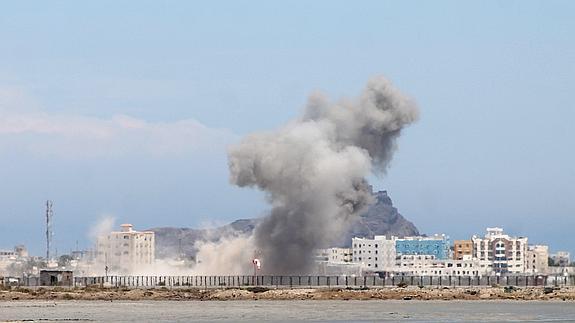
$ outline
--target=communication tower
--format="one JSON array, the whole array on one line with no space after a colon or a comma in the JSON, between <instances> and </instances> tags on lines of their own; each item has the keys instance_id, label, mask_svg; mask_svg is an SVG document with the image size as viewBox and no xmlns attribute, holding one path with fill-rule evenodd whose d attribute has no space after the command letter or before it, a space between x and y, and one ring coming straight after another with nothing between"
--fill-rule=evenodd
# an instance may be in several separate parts
<instances>
[{"instance_id":1,"label":"communication tower","mask_svg":"<svg viewBox=\"0 0 575 323\"><path fill-rule=\"evenodd\" d=\"M52 231L52 223L53 211L52 207L53 203L51 200L47 200L46 203L46 261L50 261L50 255L52 239L53 232Z\"/></svg>"}]
</instances>

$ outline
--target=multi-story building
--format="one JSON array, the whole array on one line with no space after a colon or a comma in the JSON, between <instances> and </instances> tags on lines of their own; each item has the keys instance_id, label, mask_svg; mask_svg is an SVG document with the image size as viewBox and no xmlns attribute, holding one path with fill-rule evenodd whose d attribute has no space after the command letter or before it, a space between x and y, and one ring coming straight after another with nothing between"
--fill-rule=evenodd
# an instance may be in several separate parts
<instances>
[{"instance_id":1,"label":"multi-story building","mask_svg":"<svg viewBox=\"0 0 575 323\"><path fill-rule=\"evenodd\" d=\"M15 259L18 257L18 253L16 251L12 250L0 250L0 257L4 259Z\"/></svg>"},{"instance_id":2,"label":"multi-story building","mask_svg":"<svg viewBox=\"0 0 575 323\"><path fill-rule=\"evenodd\" d=\"M480 268L490 268L496 273L525 273L525 257L527 249L527 237L512 237L503 233L503 229L499 228L487 228L487 232L484 238L476 236L472 236L473 246L473 254L480 262Z\"/></svg>"},{"instance_id":3,"label":"multi-story building","mask_svg":"<svg viewBox=\"0 0 575 323\"><path fill-rule=\"evenodd\" d=\"M136 269L142 266L154 264L155 258L155 234L151 231L146 231L142 232L133 230L132 224L121 224L121 231L114 231L107 235L98 238L96 255L98 263L102 264L108 267L110 271L115 271L125 273L131 273Z\"/></svg>"},{"instance_id":4,"label":"multi-story building","mask_svg":"<svg viewBox=\"0 0 575 323\"><path fill-rule=\"evenodd\" d=\"M477 276L489 274L489 269L481 266L477 259L460 260L446 259L437 259L431 255L405 255L398 257L397 262L396 272L401 275L424 276Z\"/></svg>"},{"instance_id":5,"label":"multi-story building","mask_svg":"<svg viewBox=\"0 0 575 323\"><path fill-rule=\"evenodd\" d=\"M439 235L437 234L430 237L424 237L420 236L400 238L395 241L397 255L431 255L438 259L449 259L450 247L449 237L444 234Z\"/></svg>"},{"instance_id":6,"label":"multi-story building","mask_svg":"<svg viewBox=\"0 0 575 323\"><path fill-rule=\"evenodd\" d=\"M361 265L362 269L370 271L391 271L395 268L396 252L395 245L396 237L390 237L389 239L385 236L376 235L373 239L360 238L354 237L352 241L353 262Z\"/></svg>"},{"instance_id":7,"label":"multi-story building","mask_svg":"<svg viewBox=\"0 0 575 323\"><path fill-rule=\"evenodd\" d=\"M554 254L551 255L551 259L554 266L566 267L570 265L571 263L570 257L570 253L565 251L559 251Z\"/></svg>"},{"instance_id":8,"label":"multi-story building","mask_svg":"<svg viewBox=\"0 0 575 323\"><path fill-rule=\"evenodd\" d=\"M316 255L316 260L329 262L330 263L345 263L352 262L353 258L352 256L352 252L351 248L337 248L333 248L321 249L317 250Z\"/></svg>"},{"instance_id":9,"label":"multi-story building","mask_svg":"<svg viewBox=\"0 0 575 323\"><path fill-rule=\"evenodd\" d=\"M17 262L18 256L18 255L15 251L11 250L0 250L0 276L7 275L9 266Z\"/></svg>"},{"instance_id":10,"label":"multi-story building","mask_svg":"<svg viewBox=\"0 0 575 323\"><path fill-rule=\"evenodd\" d=\"M528 247L525 258L525 272L532 274L544 274L548 273L548 259L549 257L548 246L544 245L533 245Z\"/></svg>"},{"instance_id":11,"label":"multi-story building","mask_svg":"<svg viewBox=\"0 0 575 323\"><path fill-rule=\"evenodd\" d=\"M456 260L468 260L472 258L473 256L473 242L470 240L455 240L454 242L453 255L453 259Z\"/></svg>"},{"instance_id":12,"label":"multi-story building","mask_svg":"<svg viewBox=\"0 0 575 323\"><path fill-rule=\"evenodd\" d=\"M22 245L18 245L13 248L13 250L0 250L0 276L8 274L8 270L12 265L16 265L20 264L28 258L28 253L26 247Z\"/></svg>"},{"instance_id":13,"label":"multi-story building","mask_svg":"<svg viewBox=\"0 0 575 323\"><path fill-rule=\"evenodd\" d=\"M352 252L351 248L329 248L328 251L328 261L334 263L347 263L352 261Z\"/></svg>"}]
</instances>

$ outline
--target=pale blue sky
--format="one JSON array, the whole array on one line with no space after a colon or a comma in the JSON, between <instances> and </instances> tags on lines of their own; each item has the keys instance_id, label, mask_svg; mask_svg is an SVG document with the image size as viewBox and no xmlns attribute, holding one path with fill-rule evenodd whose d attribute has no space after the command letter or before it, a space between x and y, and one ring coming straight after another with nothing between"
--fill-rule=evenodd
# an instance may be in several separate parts
<instances>
[{"instance_id":1,"label":"pale blue sky","mask_svg":"<svg viewBox=\"0 0 575 323\"><path fill-rule=\"evenodd\" d=\"M566 249L575 252L575 137L573 96L575 85L575 2L571 1L372 1L294 1L282 3L277 1L1 1L0 6L0 210L0 248L10 248L17 243L26 243L35 254L43 250L43 202L49 198L55 201L55 239L60 252L73 248L76 240L87 248L89 226L106 213L140 228L159 226L202 226L263 214L267 207L261 193L229 186L225 147L246 133L272 128L298 115L310 92L320 89L334 98L357 95L369 77L383 73L417 101L422 111L421 121L407 130L399 142L400 148L386 177L373 179L376 188L387 189L400 211L424 233L446 232L456 239L483 233L485 226L502 226L511 234L528 236L533 243L548 243L552 250Z\"/></svg>"}]
</instances>

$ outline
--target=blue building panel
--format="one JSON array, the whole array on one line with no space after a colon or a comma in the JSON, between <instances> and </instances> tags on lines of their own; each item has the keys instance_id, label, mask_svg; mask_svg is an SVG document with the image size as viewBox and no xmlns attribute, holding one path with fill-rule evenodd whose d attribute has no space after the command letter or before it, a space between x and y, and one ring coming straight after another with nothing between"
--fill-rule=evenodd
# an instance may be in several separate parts
<instances>
[{"instance_id":1,"label":"blue building panel","mask_svg":"<svg viewBox=\"0 0 575 323\"><path fill-rule=\"evenodd\" d=\"M449 257L450 244L449 237L444 235L433 237L411 237L396 240L396 253L399 255L430 255L435 256L436 259L448 259Z\"/></svg>"}]
</instances>

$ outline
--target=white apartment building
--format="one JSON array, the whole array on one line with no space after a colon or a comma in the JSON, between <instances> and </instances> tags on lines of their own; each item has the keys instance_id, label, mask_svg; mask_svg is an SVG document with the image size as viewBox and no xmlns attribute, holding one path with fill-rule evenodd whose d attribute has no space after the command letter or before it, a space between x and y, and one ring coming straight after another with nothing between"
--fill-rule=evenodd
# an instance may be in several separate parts
<instances>
[{"instance_id":1,"label":"white apartment building","mask_svg":"<svg viewBox=\"0 0 575 323\"><path fill-rule=\"evenodd\" d=\"M155 260L155 234L151 231L146 231L142 232L133 230L132 224L121 224L121 231L113 231L108 235L99 237L96 248L96 255L98 263L108 266L110 272L130 273L140 266L153 264Z\"/></svg>"},{"instance_id":2,"label":"white apartment building","mask_svg":"<svg viewBox=\"0 0 575 323\"><path fill-rule=\"evenodd\" d=\"M478 276L487 275L491 273L490 269L486 267L481 267L479 260L475 259L458 260L448 259L437 259L432 255L401 255L397 261L396 273L403 275L418 276Z\"/></svg>"},{"instance_id":3,"label":"white apartment building","mask_svg":"<svg viewBox=\"0 0 575 323\"><path fill-rule=\"evenodd\" d=\"M373 239L360 238L354 237L352 240L353 262L360 264L363 270L372 271L393 271L395 267L396 255L396 237L392 236L389 239L385 236L376 235Z\"/></svg>"},{"instance_id":4,"label":"white apartment building","mask_svg":"<svg viewBox=\"0 0 575 323\"><path fill-rule=\"evenodd\" d=\"M476 236L472 236L473 248L473 257L479 260L481 268L490 269L497 273L525 273L525 258L528 244L526 237L512 237L503 233L503 229L499 228L487 228L487 232L484 238Z\"/></svg>"},{"instance_id":5,"label":"white apartment building","mask_svg":"<svg viewBox=\"0 0 575 323\"><path fill-rule=\"evenodd\" d=\"M531 274L545 274L549 272L548 267L549 250L548 246L544 245L534 245L532 246L528 246L525 259L525 272Z\"/></svg>"}]
</instances>

